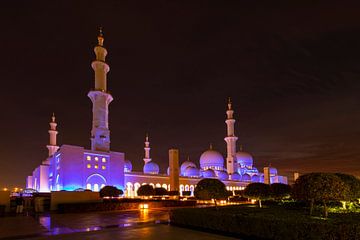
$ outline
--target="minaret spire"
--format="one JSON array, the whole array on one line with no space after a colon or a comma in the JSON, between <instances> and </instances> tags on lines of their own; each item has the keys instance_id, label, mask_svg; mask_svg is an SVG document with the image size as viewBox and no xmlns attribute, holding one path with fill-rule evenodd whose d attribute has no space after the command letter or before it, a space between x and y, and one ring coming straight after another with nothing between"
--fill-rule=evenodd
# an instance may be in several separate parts
<instances>
[{"instance_id":1,"label":"minaret spire","mask_svg":"<svg viewBox=\"0 0 360 240\"><path fill-rule=\"evenodd\" d=\"M145 164L151 161L152 159L150 157L150 148L151 150L150 145L149 138L148 134L146 134L145 141L145 145L144 149L145 153L145 156L143 160L144 160Z\"/></svg>"},{"instance_id":2,"label":"minaret spire","mask_svg":"<svg viewBox=\"0 0 360 240\"><path fill-rule=\"evenodd\" d=\"M48 129L49 137L49 144L47 145L48 151L48 156L52 156L59 148L59 146L57 146L57 136L58 132L56 129L57 125L55 115L53 112L51 119L51 122L49 123L50 127L49 131Z\"/></svg>"},{"instance_id":3,"label":"minaret spire","mask_svg":"<svg viewBox=\"0 0 360 240\"><path fill-rule=\"evenodd\" d=\"M226 115L227 115L227 118L225 122L227 126L227 136L223 139L226 141L227 145L227 156L226 160L227 164L227 172L230 174L237 172L237 168L236 149L236 142L238 138L235 136L234 129L235 120L233 117L232 103L230 97L228 99Z\"/></svg>"},{"instance_id":4,"label":"minaret spire","mask_svg":"<svg viewBox=\"0 0 360 240\"><path fill-rule=\"evenodd\" d=\"M103 45L104 41L104 37L103 32L101 27L97 38L98 44L94 49L95 54L96 58L91 65L95 73L95 88L88 93L88 96L91 100L93 104L92 113L93 111L93 119L91 135L91 150L98 151L110 151L110 134L108 122L108 112L109 114L108 106L113 99L111 95L107 91L107 74L110 69L109 65L106 63L105 59L107 54L107 50Z\"/></svg>"}]
</instances>

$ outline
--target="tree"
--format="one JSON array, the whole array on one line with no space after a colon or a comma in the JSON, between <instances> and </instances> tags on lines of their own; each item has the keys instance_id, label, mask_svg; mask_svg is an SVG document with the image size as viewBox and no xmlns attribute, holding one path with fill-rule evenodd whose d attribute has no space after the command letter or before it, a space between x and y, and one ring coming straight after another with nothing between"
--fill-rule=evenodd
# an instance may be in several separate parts
<instances>
[{"instance_id":1,"label":"tree","mask_svg":"<svg viewBox=\"0 0 360 240\"><path fill-rule=\"evenodd\" d=\"M322 201L324 208L324 217L327 218L328 214L327 203L331 200L344 200L348 194L349 188L339 177L334 174L330 173L309 173L311 174L306 174L299 177L294 184L293 193L295 199L302 200L310 201L310 216L313 212L314 201Z\"/></svg>"},{"instance_id":2,"label":"tree","mask_svg":"<svg viewBox=\"0 0 360 240\"><path fill-rule=\"evenodd\" d=\"M335 175L339 177L349 189L348 193L346 197L346 200L350 200L351 201L360 199L360 180L354 176L352 175L341 173L335 173Z\"/></svg>"},{"instance_id":3,"label":"tree","mask_svg":"<svg viewBox=\"0 0 360 240\"><path fill-rule=\"evenodd\" d=\"M145 185L140 186L138 190L137 191L137 195L140 196L151 196L155 195L155 188L154 190L153 186L147 184Z\"/></svg>"},{"instance_id":4,"label":"tree","mask_svg":"<svg viewBox=\"0 0 360 240\"><path fill-rule=\"evenodd\" d=\"M282 200L285 198L289 197L291 193L291 186L290 186L286 184L278 183L274 183L270 185L271 195L275 200Z\"/></svg>"},{"instance_id":5,"label":"tree","mask_svg":"<svg viewBox=\"0 0 360 240\"><path fill-rule=\"evenodd\" d=\"M100 197L117 197L123 194L123 191L122 190L117 188L113 186L107 186L103 187L100 191Z\"/></svg>"},{"instance_id":6,"label":"tree","mask_svg":"<svg viewBox=\"0 0 360 240\"><path fill-rule=\"evenodd\" d=\"M168 191L164 188L157 188L153 189L155 190L155 195L157 196L161 196L168 195Z\"/></svg>"},{"instance_id":7,"label":"tree","mask_svg":"<svg viewBox=\"0 0 360 240\"><path fill-rule=\"evenodd\" d=\"M262 208L262 204L261 201L267 199L271 196L271 190L269 185L268 184L260 183L249 183L244 190L244 196L249 198L258 200L259 204L259 207Z\"/></svg>"},{"instance_id":8,"label":"tree","mask_svg":"<svg viewBox=\"0 0 360 240\"><path fill-rule=\"evenodd\" d=\"M215 203L215 206L217 206L217 200L223 199L227 199L228 195L226 188L226 186L220 180L216 179L205 178L198 182L198 183L194 191L194 195L197 199L204 200L209 200L214 199Z\"/></svg>"}]
</instances>

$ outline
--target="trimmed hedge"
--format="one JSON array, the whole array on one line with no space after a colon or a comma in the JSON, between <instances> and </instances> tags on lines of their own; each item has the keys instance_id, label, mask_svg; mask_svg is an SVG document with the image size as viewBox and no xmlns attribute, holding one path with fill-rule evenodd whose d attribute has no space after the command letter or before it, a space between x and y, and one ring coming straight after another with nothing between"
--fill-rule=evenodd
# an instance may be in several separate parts
<instances>
[{"instance_id":1,"label":"trimmed hedge","mask_svg":"<svg viewBox=\"0 0 360 240\"><path fill-rule=\"evenodd\" d=\"M138 209L141 203L145 203L149 204L149 208L173 207L190 207L196 205L196 201L188 201L166 200L161 200L157 201L155 200L151 201L147 200L131 199L133 201L109 201L99 202L77 203L67 203L58 205L58 213L75 213L86 212L105 211L128 210Z\"/></svg>"},{"instance_id":2,"label":"trimmed hedge","mask_svg":"<svg viewBox=\"0 0 360 240\"><path fill-rule=\"evenodd\" d=\"M262 209L251 206L246 206L221 207L218 211L214 208L175 209L170 211L170 222L175 225L224 233L243 238L270 239L284 240L317 239L321 239L325 240L332 239L351 240L360 239L360 214L330 214L329 219L314 218L306 215L306 211L300 210L289 210L279 207L274 206Z\"/></svg>"}]
</instances>

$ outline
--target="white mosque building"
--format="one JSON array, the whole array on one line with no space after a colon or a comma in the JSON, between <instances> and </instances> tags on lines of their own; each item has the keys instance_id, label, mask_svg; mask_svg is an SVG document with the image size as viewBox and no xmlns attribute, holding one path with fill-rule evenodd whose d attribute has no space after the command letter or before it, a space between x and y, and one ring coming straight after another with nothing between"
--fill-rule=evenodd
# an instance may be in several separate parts
<instances>
[{"instance_id":1,"label":"white mosque building","mask_svg":"<svg viewBox=\"0 0 360 240\"><path fill-rule=\"evenodd\" d=\"M142 185L149 184L155 187L162 187L168 190L173 189L170 185L169 168L166 173L160 173L159 165L150 158L150 146L149 137L146 135L145 144L144 168L142 172L133 171L131 162L125 159L125 153L110 151L110 132L108 122L108 106L113 98L107 90L107 74L110 68L105 59L108 51L103 47L104 39L101 30L98 39L98 44L94 49L96 58L91 65L95 73L95 88L87 94L93 104L93 118L91 134L91 149L72 145L66 145L58 146L56 137L58 133L56 129L57 125L54 114L50 123L48 151L48 157L27 178L26 187L42 192L59 191L63 190L72 191L79 189L89 189L93 191L99 191L104 185L111 185L123 190L126 196L136 196L137 189ZM179 186L180 194L186 193L192 195L197 182L204 178L215 178L221 180L230 191L241 190L251 182L287 183L287 177L278 175L276 168L266 168L267 176L260 172L254 165L253 157L248 153L241 150L236 152L236 146L237 139L234 128L235 120L233 116L234 112L229 98L226 114L227 135L224 139L227 145L226 159L210 145L209 149L201 154L198 165L188 159L181 164L179 174Z\"/></svg>"}]
</instances>

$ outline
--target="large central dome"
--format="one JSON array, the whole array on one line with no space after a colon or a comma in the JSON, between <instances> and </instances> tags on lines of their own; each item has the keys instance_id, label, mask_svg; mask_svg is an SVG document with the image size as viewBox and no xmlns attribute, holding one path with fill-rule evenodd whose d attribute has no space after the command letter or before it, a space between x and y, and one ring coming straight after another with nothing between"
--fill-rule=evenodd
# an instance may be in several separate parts
<instances>
[{"instance_id":1,"label":"large central dome","mask_svg":"<svg viewBox=\"0 0 360 240\"><path fill-rule=\"evenodd\" d=\"M212 149L210 149L206 151L200 156L200 165L201 169L205 169L210 168L216 170L222 170L224 167L224 159L222 155L218 152Z\"/></svg>"},{"instance_id":2,"label":"large central dome","mask_svg":"<svg viewBox=\"0 0 360 240\"><path fill-rule=\"evenodd\" d=\"M249 153L242 151L240 151L236 153L236 157L237 161L240 165L242 167L252 168L253 164L253 158Z\"/></svg>"}]
</instances>

